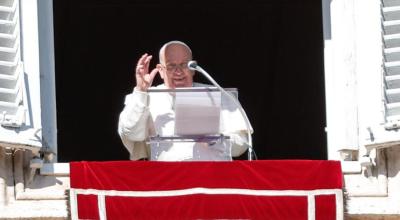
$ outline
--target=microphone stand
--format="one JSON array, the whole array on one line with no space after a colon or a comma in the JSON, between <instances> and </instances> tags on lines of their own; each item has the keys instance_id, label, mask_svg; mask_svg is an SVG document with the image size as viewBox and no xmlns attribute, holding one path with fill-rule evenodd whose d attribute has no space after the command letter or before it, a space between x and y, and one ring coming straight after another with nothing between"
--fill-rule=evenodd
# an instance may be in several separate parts
<instances>
[{"instance_id":1,"label":"microphone stand","mask_svg":"<svg viewBox=\"0 0 400 220\"><path fill-rule=\"evenodd\" d=\"M224 94L228 96L235 104L238 108L239 109L242 116L245 120L246 127L247 129L248 143L248 160L250 161L254 159L252 158L253 154L252 139L251 134L250 123L248 118L244 110L241 106L238 100L231 94L225 91L208 73L202 68L198 65L196 61L190 61L188 64L189 69L194 70L195 70L201 73L216 87Z\"/></svg>"}]
</instances>

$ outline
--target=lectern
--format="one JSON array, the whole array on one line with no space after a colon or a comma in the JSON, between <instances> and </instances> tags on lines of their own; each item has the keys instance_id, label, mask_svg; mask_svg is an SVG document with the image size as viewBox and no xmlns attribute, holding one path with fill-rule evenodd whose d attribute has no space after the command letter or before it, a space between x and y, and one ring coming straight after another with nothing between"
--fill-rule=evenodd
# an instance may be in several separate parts
<instances>
[{"instance_id":1,"label":"lectern","mask_svg":"<svg viewBox=\"0 0 400 220\"><path fill-rule=\"evenodd\" d=\"M215 87L194 87L192 88L164 89L151 89L147 92L168 93L172 98L172 108L174 112L174 133L168 134L157 134L150 137L149 141L151 152L151 160L164 161L169 160L171 154L176 154L183 155L181 160L196 161L227 161L232 160L230 137L223 134L223 111L231 111L234 105L229 103L230 100L226 97ZM237 89L226 89L237 97Z\"/></svg>"}]
</instances>

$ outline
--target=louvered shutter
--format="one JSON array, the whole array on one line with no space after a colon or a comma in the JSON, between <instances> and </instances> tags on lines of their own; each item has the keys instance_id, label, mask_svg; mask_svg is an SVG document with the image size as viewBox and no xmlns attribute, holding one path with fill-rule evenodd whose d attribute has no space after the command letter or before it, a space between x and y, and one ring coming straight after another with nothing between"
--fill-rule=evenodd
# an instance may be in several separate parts
<instances>
[{"instance_id":1,"label":"louvered shutter","mask_svg":"<svg viewBox=\"0 0 400 220\"><path fill-rule=\"evenodd\" d=\"M25 117L25 110L23 100L23 93L24 79L23 68L21 60L20 35L19 0L1 0L0 3L0 124L5 127L19 127L24 123Z\"/></svg>"},{"instance_id":2,"label":"louvered shutter","mask_svg":"<svg viewBox=\"0 0 400 220\"><path fill-rule=\"evenodd\" d=\"M382 6L383 29L384 49L384 92L385 114L386 121L385 128L388 130L400 128L400 0L384 0Z\"/></svg>"},{"instance_id":3,"label":"louvered shutter","mask_svg":"<svg viewBox=\"0 0 400 220\"><path fill-rule=\"evenodd\" d=\"M31 150L37 155L42 146L42 142L41 97L40 99L41 91L40 84L41 69L40 62L41 58L39 41L38 12L37 1L25 0L0 0L0 147L22 148Z\"/></svg>"}]
</instances>

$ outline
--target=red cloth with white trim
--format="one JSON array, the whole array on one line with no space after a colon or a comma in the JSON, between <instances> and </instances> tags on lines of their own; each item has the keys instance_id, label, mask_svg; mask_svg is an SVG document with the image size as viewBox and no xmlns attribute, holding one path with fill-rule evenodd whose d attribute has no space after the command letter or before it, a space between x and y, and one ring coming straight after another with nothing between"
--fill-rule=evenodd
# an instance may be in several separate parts
<instances>
[{"instance_id":1,"label":"red cloth with white trim","mask_svg":"<svg viewBox=\"0 0 400 220\"><path fill-rule=\"evenodd\" d=\"M300 160L260 160L256 161L208 162L163 162L141 161L87 162L70 162L71 189L87 190L92 189L109 192L105 197L105 211L107 219L308 219L309 207L307 195L293 195L293 190L307 193L317 190L342 189L342 176L340 162L334 161ZM335 194L315 195L315 220L337 219ZM78 194L77 198L79 219L99 219L98 200L97 195L88 195ZM124 193L132 193L126 197Z\"/></svg>"}]
</instances>

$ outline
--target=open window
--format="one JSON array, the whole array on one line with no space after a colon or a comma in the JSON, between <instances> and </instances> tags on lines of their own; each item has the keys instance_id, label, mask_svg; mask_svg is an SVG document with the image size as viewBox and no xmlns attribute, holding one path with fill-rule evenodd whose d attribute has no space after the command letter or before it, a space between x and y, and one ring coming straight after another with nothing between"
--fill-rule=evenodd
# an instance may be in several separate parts
<instances>
[{"instance_id":1,"label":"open window","mask_svg":"<svg viewBox=\"0 0 400 220\"><path fill-rule=\"evenodd\" d=\"M31 158L42 158L46 155L52 155L46 159L52 162L56 161L56 157L52 157L57 154L56 139L55 96L54 75L54 56L52 10L52 1L36 1L2 0L0 4L0 147L13 151L21 149L26 151Z\"/></svg>"}]
</instances>

